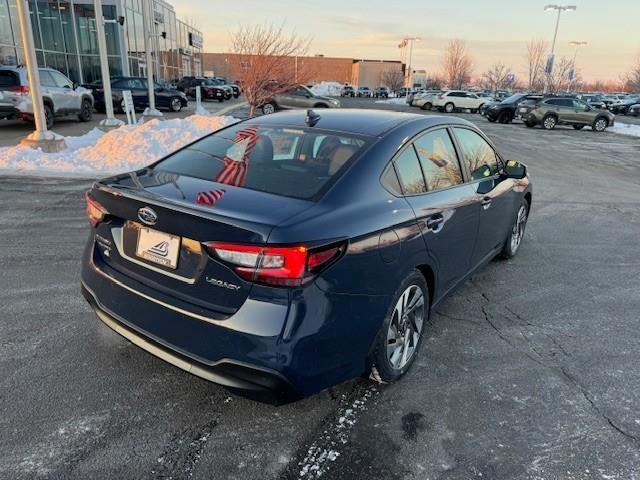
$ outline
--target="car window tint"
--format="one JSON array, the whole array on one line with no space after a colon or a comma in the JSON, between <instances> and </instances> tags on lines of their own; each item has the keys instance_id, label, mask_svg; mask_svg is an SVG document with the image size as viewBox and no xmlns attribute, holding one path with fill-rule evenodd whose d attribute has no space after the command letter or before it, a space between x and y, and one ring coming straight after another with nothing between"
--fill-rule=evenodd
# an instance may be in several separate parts
<instances>
[{"instance_id":1,"label":"car window tint","mask_svg":"<svg viewBox=\"0 0 640 480\"><path fill-rule=\"evenodd\" d=\"M560 101L560 105L564 107L574 108L573 107L574 105L573 100L574 99L561 99Z\"/></svg>"},{"instance_id":2,"label":"car window tint","mask_svg":"<svg viewBox=\"0 0 640 480\"><path fill-rule=\"evenodd\" d=\"M576 109L583 110L585 109L587 105L585 102L579 100L575 100L575 98L572 102L574 108Z\"/></svg>"},{"instance_id":3,"label":"car window tint","mask_svg":"<svg viewBox=\"0 0 640 480\"><path fill-rule=\"evenodd\" d=\"M11 71L0 71L0 90L4 87L11 87L19 85L20 81L18 75Z\"/></svg>"},{"instance_id":4,"label":"car window tint","mask_svg":"<svg viewBox=\"0 0 640 480\"><path fill-rule=\"evenodd\" d=\"M422 167L428 190L430 191L445 188L462 183L462 175L454 147L450 137L446 129L440 129L425 134L415 141L414 145L419 157Z\"/></svg>"},{"instance_id":5,"label":"car window tint","mask_svg":"<svg viewBox=\"0 0 640 480\"><path fill-rule=\"evenodd\" d=\"M498 173L499 169L498 160L495 152L491 146L477 133L469 129L459 128L455 128L455 133L462 150L462 155L468 166L472 181L488 177Z\"/></svg>"},{"instance_id":6,"label":"car window tint","mask_svg":"<svg viewBox=\"0 0 640 480\"><path fill-rule=\"evenodd\" d=\"M423 175L416 152L412 146L408 147L395 159L395 167L399 177L403 192L405 194L409 195L422 193L426 192L426 187Z\"/></svg>"},{"instance_id":7,"label":"car window tint","mask_svg":"<svg viewBox=\"0 0 640 480\"><path fill-rule=\"evenodd\" d=\"M381 178L382 185L389 190L394 193L398 195L402 195L402 191L398 177L392 164L390 164L383 174Z\"/></svg>"},{"instance_id":8,"label":"car window tint","mask_svg":"<svg viewBox=\"0 0 640 480\"><path fill-rule=\"evenodd\" d=\"M40 70L39 72L40 80L40 84L44 86L51 87L58 87L49 72L45 70Z\"/></svg>"},{"instance_id":9,"label":"car window tint","mask_svg":"<svg viewBox=\"0 0 640 480\"><path fill-rule=\"evenodd\" d=\"M205 179L234 186L302 199L312 199L330 182L342 174L357 155L368 143L367 139L341 133L329 136L338 140L330 147L319 146L316 158L300 153L313 151L313 145L316 139L316 132L312 129L277 127L267 127L241 124L216 132L173 154L156 164L153 168L187 176Z\"/></svg>"},{"instance_id":10,"label":"car window tint","mask_svg":"<svg viewBox=\"0 0 640 480\"><path fill-rule=\"evenodd\" d=\"M57 72L53 71L49 71L48 73L52 76L55 83L57 87L63 88L66 87L72 87L72 82L63 75Z\"/></svg>"}]
</instances>

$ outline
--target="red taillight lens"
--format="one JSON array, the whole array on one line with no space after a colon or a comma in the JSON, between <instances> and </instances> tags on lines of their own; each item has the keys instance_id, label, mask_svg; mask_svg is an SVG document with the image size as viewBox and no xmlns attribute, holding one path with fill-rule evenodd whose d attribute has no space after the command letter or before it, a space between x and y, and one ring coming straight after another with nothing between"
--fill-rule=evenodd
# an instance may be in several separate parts
<instances>
[{"instance_id":1,"label":"red taillight lens","mask_svg":"<svg viewBox=\"0 0 640 480\"><path fill-rule=\"evenodd\" d=\"M86 211L89 222L94 227L103 220L108 213L106 209L99 203L90 197L88 193L85 193L86 205Z\"/></svg>"},{"instance_id":2,"label":"red taillight lens","mask_svg":"<svg viewBox=\"0 0 640 480\"><path fill-rule=\"evenodd\" d=\"M244 245L216 242L212 242L205 245L209 250L221 260L232 265L237 274L246 280L274 286L298 286L304 283L336 257L342 250L342 246L334 246L324 249L310 252L306 246L277 247L253 245Z\"/></svg>"},{"instance_id":3,"label":"red taillight lens","mask_svg":"<svg viewBox=\"0 0 640 480\"><path fill-rule=\"evenodd\" d=\"M11 90L21 95L28 95L29 93L29 86L27 85L17 85L13 87L12 88Z\"/></svg>"}]
</instances>

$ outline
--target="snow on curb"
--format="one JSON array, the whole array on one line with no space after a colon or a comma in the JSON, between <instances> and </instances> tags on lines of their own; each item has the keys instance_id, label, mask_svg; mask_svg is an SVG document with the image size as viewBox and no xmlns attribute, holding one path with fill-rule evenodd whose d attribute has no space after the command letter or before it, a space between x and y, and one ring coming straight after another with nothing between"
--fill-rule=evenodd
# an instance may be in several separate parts
<instances>
[{"instance_id":1,"label":"snow on curb","mask_svg":"<svg viewBox=\"0 0 640 480\"><path fill-rule=\"evenodd\" d=\"M640 125L634 124L620 123L616 122L613 127L609 127L608 131L619 134L631 136L640 137Z\"/></svg>"},{"instance_id":2,"label":"snow on curb","mask_svg":"<svg viewBox=\"0 0 640 480\"><path fill-rule=\"evenodd\" d=\"M320 83L311 87L311 90L314 95L325 96L340 96L343 86L344 85L338 82L332 82L324 81Z\"/></svg>"},{"instance_id":3,"label":"snow on curb","mask_svg":"<svg viewBox=\"0 0 640 480\"><path fill-rule=\"evenodd\" d=\"M156 119L137 125L126 125L105 133L95 128L86 134L78 137L65 137L67 148L59 153L48 153L22 146L0 148L0 173L8 174L89 177L101 176L129 171L143 167L184 146L216 130L239 120L229 116L215 116L193 115L182 119L160 120Z\"/></svg>"},{"instance_id":4,"label":"snow on curb","mask_svg":"<svg viewBox=\"0 0 640 480\"><path fill-rule=\"evenodd\" d=\"M397 97L395 98L391 98L380 100L376 100L375 103L380 104L401 105L405 105L407 100L403 97Z\"/></svg>"}]
</instances>

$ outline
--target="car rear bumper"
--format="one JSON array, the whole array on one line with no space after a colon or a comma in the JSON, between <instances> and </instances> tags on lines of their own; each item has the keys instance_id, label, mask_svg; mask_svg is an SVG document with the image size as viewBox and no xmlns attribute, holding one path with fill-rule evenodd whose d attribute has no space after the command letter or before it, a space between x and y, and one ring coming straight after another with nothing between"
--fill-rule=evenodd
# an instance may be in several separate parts
<instances>
[{"instance_id":1,"label":"car rear bumper","mask_svg":"<svg viewBox=\"0 0 640 480\"><path fill-rule=\"evenodd\" d=\"M13 106L11 105L0 105L0 119L8 118L12 118L18 116L19 112L19 110Z\"/></svg>"}]
</instances>

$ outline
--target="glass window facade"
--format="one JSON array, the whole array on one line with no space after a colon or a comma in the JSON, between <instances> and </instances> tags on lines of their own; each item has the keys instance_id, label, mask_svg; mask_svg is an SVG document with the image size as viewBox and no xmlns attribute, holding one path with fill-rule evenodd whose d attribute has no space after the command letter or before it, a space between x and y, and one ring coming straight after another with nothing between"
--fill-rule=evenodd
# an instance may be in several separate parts
<instances>
[{"instance_id":1,"label":"glass window facade","mask_svg":"<svg viewBox=\"0 0 640 480\"><path fill-rule=\"evenodd\" d=\"M91 0L76 1L70 0L28 0L30 15L39 66L47 66L60 71L76 82L90 83L101 78L94 5ZM162 0L150 0L152 4L153 37L150 41L156 79L162 83L171 83L183 76L198 71L202 49L202 33L177 19L173 7ZM123 27L116 23L105 23L105 33L109 67L112 76L127 74L137 76L146 75L146 61L144 43L143 0L103 0L103 15L105 19L116 20L120 15L126 19ZM22 47L19 33L15 0L0 0L0 64L14 65L23 63ZM161 35L166 32L166 39Z\"/></svg>"}]
</instances>

